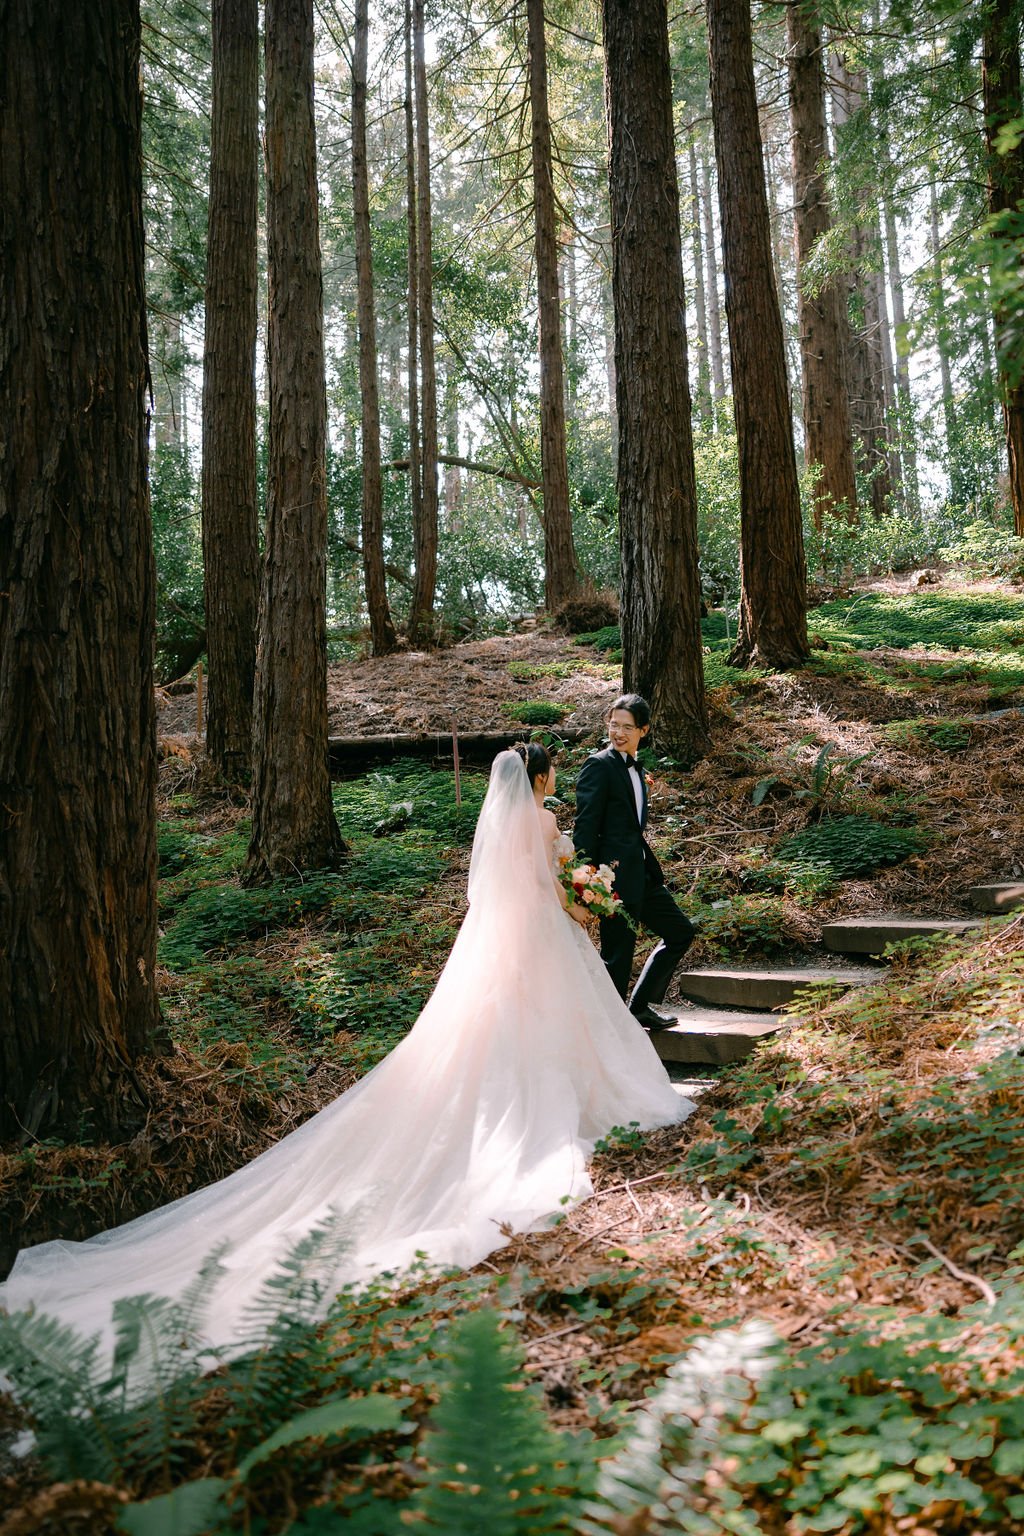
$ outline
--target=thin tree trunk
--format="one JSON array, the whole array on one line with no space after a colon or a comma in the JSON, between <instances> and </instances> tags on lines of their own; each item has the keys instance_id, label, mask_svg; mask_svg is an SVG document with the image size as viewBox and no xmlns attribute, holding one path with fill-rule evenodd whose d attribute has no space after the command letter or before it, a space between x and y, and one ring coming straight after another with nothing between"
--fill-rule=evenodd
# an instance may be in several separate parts
<instances>
[{"instance_id":1,"label":"thin tree trunk","mask_svg":"<svg viewBox=\"0 0 1024 1536\"><path fill-rule=\"evenodd\" d=\"M958 504L963 496L963 482L960 467L960 446L959 431L949 358L949 344L945 302L938 206L935 184L933 180L929 185L929 227L931 254L934 269L937 316L937 348L939 360L941 394L946 444L946 460L949 470L951 495Z\"/></svg>"},{"instance_id":2,"label":"thin tree trunk","mask_svg":"<svg viewBox=\"0 0 1024 1536\"><path fill-rule=\"evenodd\" d=\"M851 426L859 464L870 479L870 496L873 515L879 519L885 515L892 492L889 467L889 452L876 273L880 254L875 220L870 227L863 216L868 209L874 212L869 190L863 186L856 189L860 216L850 227L846 242L847 261L845 275L849 346L847 373ZM837 138L855 114L865 111L866 84L863 73L851 73L841 43L835 43L832 56L832 85L833 125Z\"/></svg>"},{"instance_id":3,"label":"thin tree trunk","mask_svg":"<svg viewBox=\"0 0 1024 1536\"><path fill-rule=\"evenodd\" d=\"M252 832L246 867L249 879L330 866L344 849L333 813L327 751L326 626L326 400L313 86L313 0L267 0L265 24L269 409L265 569L261 597L254 710Z\"/></svg>"},{"instance_id":4,"label":"thin tree trunk","mask_svg":"<svg viewBox=\"0 0 1024 1536\"><path fill-rule=\"evenodd\" d=\"M410 497L414 550L423 528L423 491L420 428L419 376L419 275L416 162L415 104L413 70L413 33L412 0L405 0L405 91L408 312L407 372Z\"/></svg>"},{"instance_id":5,"label":"thin tree trunk","mask_svg":"<svg viewBox=\"0 0 1024 1536\"><path fill-rule=\"evenodd\" d=\"M792 136L793 196L803 390L803 409L806 461L820 470L814 498L815 523L820 527L825 508L840 510L854 522L857 502L846 366L849 349L849 331L839 284L831 277L813 288L809 265L816 245L831 229L824 172L827 154L821 32L817 20L804 0L796 0L786 8Z\"/></svg>"},{"instance_id":6,"label":"thin tree trunk","mask_svg":"<svg viewBox=\"0 0 1024 1536\"><path fill-rule=\"evenodd\" d=\"M260 584L256 456L257 221L258 159L259 21L257 0L212 0L212 109L203 399L202 532L208 670L206 753L219 772L230 781L248 776L251 759L256 632Z\"/></svg>"},{"instance_id":7,"label":"thin tree trunk","mask_svg":"<svg viewBox=\"0 0 1024 1536\"><path fill-rule=\"evenodd\" d=\"M426 77L423 0L413 0L413 29L417 151L418 308L421 376L422 450L422 511L419 525L415 532L415 580L409 620L409 636L415 643L433 639L438 550L438 452L437 393L434 326L432 213L429 128L429 107Z\"/></svg>"},{"instance_id":8,"label":"thin tree trunk","mask_svg":"<svg viewBox=\"0 0 1024 1536\"><path fill-rule=\"evenodd\" d=\"M527 0L528 56L532 126L531 136L540 356L540 428L545 544L545 606L551 612L573 593L577 585L577 566L573 538L567 463L563 358L558 283L558 254L548 101L543 0Z\"/></svg>"},{"instance_id":9,"label":"thin tree trunk","mask_svg":"<svg viewBox=\"0 0 1024 1536\"><path fill-rule=\"evenodd\" d=\"M355 0L352 77L352 146L353 216L357 287L357 321L359 337L359 374L362 417L361 430L362 466L362 541L365 589L373 652L379 656L395 650L397 638L388 603L384 565L380 414L366 134L367 57L368 53L368 0Z\"/></svg>"},{"instance_id":10,"label":"thin tree trunk","mask_svg":"<svg viewBox=\"0 0 1024 1536\"><path fill-rule=\"evenodd\" d=\"M708 322L705 292L704 258L701 231L701 203L695 144L692 135L688 145L688 165L694 274L694 294L697 334L697 402L699 419L706 426L711 423L712 417Z\"/></svg>"},{"instance_id":11,"label":"thin tree trunk","mask_svg":"<svg viewBox=\"0 0 1024 1536\"><path fill-rule=\"evenodd\" d=\"M1024 145L1018 136L1012 147L1001 154L996 144L1000 130L1024 119L1024 100L1022 96L1019 6L1012 0L995 0L988 11L983 41L983 87L989 206L996 221L997 239L1009 243L1019 268L1021 212L1024 207ZM997 301L994 312L997 335L997 357L1007 450L1009 487L1016 535L1024 538L1024 385L1019 354L1019 331L1010 327L1006 304Z\"/></svg>"},{"instance_id":12,"label":"thin tree trunk","mask_svg":"<svg viewBox=\"0 0 1024 1536\"><path fill-rule=\"evenodd\" d=\"M577 407L578 385L578 338L579 294L575 239L571 232L563 244L563 269L565 278L563 300L565 317L566 393L566 417L573 420Z\"/></svg>"},{"instance_id":13,"label":"thin tree trunk","mask_svg":"<svg viewBox=\"0 0 1024 1536\"><path fill-rule=\"evenodd\" d=\"M920 505L916 441L916 413L910 384L908 339L909 335L906 318L897 222L892 197L883 190L882 207L886 258L892 305L895 377L898 403L899 437L904 468L907 500L910 509L915 512Z\"/></svg>"},{"instance_id":14,"label":"thin tree trunk","mask_svg":"<svg viewBox=\"0 0 1024 1536\"><path fill-rule=\"evenodd\" d=\"M898 407L891 328L883 251L879 244L879 266L874 274L875 286L875 308L878 318L878 346L881 359L881 375L884 416L887 426L889 479L894 494L906 509L907 503L907 489L904 479L903 456L895 427L898 421ZM876 227L876 238L881 234L880 227Z\"/></svg>"},{"instance_id":15,"label":"thin tree trunk","mask_svg":"<svg viewBox=\"0 0 1024 1536\"><path fill-rule=\"evenodd\" d=\"M626 687L644 694L651 703L658 742L675 755L690 761L706 750L707 732L701 641L695 481L688 372L678 192L674 146L666 0L602 0L608 107L619 440L618 476L622 573L623 678Z\"/></svg>"},{"instance_id":16,"label":"thin tree trunk","mask_svg":"<svg viewBox=\"0 0 1024 1536\"><path fill-rule=\"evenodd\" d=\"M722 402L726 397L717 251L715 236L714 203L712 192L711 167L706 157L701 155L702 183L702 200L706 270L706 291L708 311L710 356L713 398L716 405Z\"/></svg>"},{"instance_id":17,"label":"thin tree trunk","mask_svg":"<svg viewBox=\"0 0 1024 1536\"><path fill-rule=\"evenodd\" d=\"M49 1133L78 1141L85 1123L93 1135L114 1136L140 1117L129 1105L135 1058L155 1045L161 1023L155 985L156 940L155 741L153 658L155 586L147 480L147 360L143 245L139 9L137 0L96 0L86 8L41 0L8 0L0 9L0 176L8 217L0 249L0 420L6 443L0 458L0 1140Z\"/></svg>"},{"instance_id":18,"label":"thin tree trunk","mask_svg":"<svg viewBox=\"0 0 1024 1536\"><path fill-rule=\"evenodd\" d=\"M754 78L749 0L708 0L708 25L712 110L717 161L734 406L740 466L741 518L741 596L737 641L731 659L737 665L759 664L782 670L800 666L809 656L806 625L806 577L799 489L786 374L784 335L771 258L771 239Z\"/></svg>"}]
</instances>

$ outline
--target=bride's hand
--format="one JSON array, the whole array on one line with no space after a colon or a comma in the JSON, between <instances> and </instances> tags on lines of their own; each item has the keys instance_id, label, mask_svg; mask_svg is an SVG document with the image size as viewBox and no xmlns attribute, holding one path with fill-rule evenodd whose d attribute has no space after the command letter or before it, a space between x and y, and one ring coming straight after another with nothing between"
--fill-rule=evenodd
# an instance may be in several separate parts
<instances>
[{"instance_id":1,"label":"bride's hand","mask_svg":"<svg viewBox=\"0 0 1024 1536\"><path fill-rule=\"evenodd\" d=\"M586 908L576 903L573 903L567 907L568 915L582 927L586 930L588 929L588 916Z\"/></svg>"}]
</instances>

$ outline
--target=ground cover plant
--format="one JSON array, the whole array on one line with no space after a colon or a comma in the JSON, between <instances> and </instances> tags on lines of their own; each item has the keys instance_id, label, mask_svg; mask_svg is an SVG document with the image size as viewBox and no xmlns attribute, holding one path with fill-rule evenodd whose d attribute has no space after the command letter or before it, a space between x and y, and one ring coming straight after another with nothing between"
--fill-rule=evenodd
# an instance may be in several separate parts
<instances>
[{"instance_id":1,"label":"ground cover plant","mask_svg":"<svg viewBox=\"0 0 1024 1536\"><path fill-rule=\"evenodd\" d=\"M21 1406L0 1397L0 1531L2 1535L350 1530L380 1536L408 1529L531 1532L937 1533L1024 1531L1024 1233L1019 1195L1024 1175L1024 918L1014 917L974 941L913 942L895 954L884 980L841 999L810 993L772 1043L716 1078L685 1125L646 1136L625 1125L604 1139L594 1163L595 1196L544 1231L515 1237L470 1276L413 1272L397 1286L321 1298L316 1257L345 1233L320 1233L263 1297L265 1339L209 1375L180 1370L202 1307L202 1284L175 1307L144 1303L125 1316L121 1379L99 1376L85 1344L35 1325L1 1323L0 1351L31 1386ZM353 855L338 876L266 886L251 905L239 876L247 839L244 809L209 795L184 755L166 760L160 834L163 1003L170 1045L144 1069L150 1118L125 1144L32 1145L0 1154L2 1229L25 1240L96 1230L231 1170L331 1098L404 1034L429 992L463 912L467 855L486 777L464 763L458 805L450 769L399 761L336 785L336 810ZM989 718L977 675L926 679L908 695L906 667L949 616L928 601L915 631L908 596L906 644L841 649L837 633L801 674L731 678L712 692L713 751L688 775L652 748L646 753L657 850L702 930L694 960L805 955L831 915L896 907L965 913L968 884L1012 873L1024 858L1022 721L1014 711ZM525 634L467 662L467 689L504 677L488 729L524 684L597 720L619 685L588 647ZM987 656L1016 654L989 604L970 620ZM574 774L587 745L559 752L559 817L570 825ZM137 1372L149 1348L166 1350L167 1374L155 1399ZM351 717L367 731L375 708L360 671ZM12 1459L8 1446L28 1426L38 1438L34 1455ZM839 613L862 640L858 614L856 594ZM381 663L382 697L406 663ZM968 665L980 654L964 647L942 660Z\"/></svg>"}]
</instances>

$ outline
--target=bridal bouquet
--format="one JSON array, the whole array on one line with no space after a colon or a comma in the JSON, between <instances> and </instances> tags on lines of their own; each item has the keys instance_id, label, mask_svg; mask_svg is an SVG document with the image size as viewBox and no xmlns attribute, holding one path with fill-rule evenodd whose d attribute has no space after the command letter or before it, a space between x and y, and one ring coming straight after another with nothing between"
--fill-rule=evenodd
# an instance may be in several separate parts
<instances>
[{"instance_id":1,"label":"bridal bouquet","mask_svg":"<svg viewBox=\"0 0 1024 1536\"><path fill-rule=\"evenodd\" d=\"M623 913L623 901L614 891L614 869L606 863L598 866L587 863L573 864L575 851L569 838L559 838L560 847L556 847L559 880L566 891L569 904L582 904L595 916L607 918Z\"/></svg>"}]
</instances>

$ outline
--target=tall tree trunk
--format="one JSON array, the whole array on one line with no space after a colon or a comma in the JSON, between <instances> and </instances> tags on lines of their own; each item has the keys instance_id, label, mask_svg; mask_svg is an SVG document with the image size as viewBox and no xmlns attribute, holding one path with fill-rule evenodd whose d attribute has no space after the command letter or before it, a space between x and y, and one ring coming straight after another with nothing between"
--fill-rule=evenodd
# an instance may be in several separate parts
<instances>
[{"instance_id":1,"label":"tall tree trunk","mask_svg":"<svg viewBox=\"0 0 1024 1536\"><path fill-rule=\"evenodd\" d=\"M529 82L532 124L531 133L536 262L539 317L541 445L545 548L545 604L549 611L558 607L577 587L577 567L573 537L567 466L564 379L558 281L558 253L548 105L543 0L527 0Z\"/></svg>"},{"instance_id":2,"label":"tall tree trunk","mask_svg":"<svg viewBox=\"0 0 1024 1536\"><path fill-rule=\"evenodd\" d=\"M821 30L811 6L804 0L797 0L786 8L792 137L793 195L803 389L803 415L807 464L820 468L814 501L815 523L820 527L825 507L841 508L852 522L856 517L856 494L846 364L849 347L849 330L838 282L831 277L813 287L809 266L816 244L831 229L824 170L827 157Z\"/></svg>"},{"instance_id":3,"label":"tall tree trunk","mask_svg":"<svg viewBox=\"0 0 1024 1536\"><path fill-rule=\"evenodd\" d=\"M949 339L946 315L938 205L935 182L929 182L929 227L931 254L934 272L937 315L937 348L939 360L941 395L946 443L946 462L949 468L951 498L959 505L964 498L964 487L961 466L961 443L949 358Z\"/></svg>"},{"instance_id":4,"label":"tall tree trunk","mask_svg":"<svg viewBox=\"0 0 1024 1536\"><path fill-rule=\"evenodd\" d=\"M713 398L716 405L724 401L726 393L719 287L719 273L715 235L714 206L710 163L702 153L701 159L702 179L702 205L704 229L704 248L706 264L706 292L708 308L709 338Z\"/></svg>"},{"instance_id":5,"label":"tall tree trunk","mask_svg":"<svg viewBox=\"0 0 1024 1536\"><path fill-rule=\"evenodd\" d=\"M566 413L569 420L574 420L577 406L579 365L578 345L579 323L579 291L575 241L571 230L562 245L562 263L563 281L560 291L565 322L564 329L564 347L566 359Z\"/></svg>"},{"instance_id":6,"label":"tall tree trunk","mask_svg":"<svg viewBox=\"0 0 1024 1536\"><path fill-rule=\"evenodd\" d=\"M413 33L412 0L405 0L404 32L405 54L405 90L407 246L408 292L407 392L408 408L410 501L414 552L423 528L423 491L420 426L419 381L419 267L416 168L415 102L413 71Z\"/></svg>"},{"instance_id":7,"label":"tall tree trunk","mask_svg":"<svg viewBox=\"0 0 1024 1536\"><path fill-rule=\"evenodd\" d=\"M161 1024L154 981L156 939L155 738L153 659L155 584L147 483L147 390L139 72L140 28L138 0L97 0L86 8L39 0L8 0L0 9L0 176L8 217L0 246L0 417L6 437L0 475L0 1140L47 1132L77 1140L85 1120L96 1135L115 1135L128 1121L134 1058L154 1044Z\"/></svg>"},{"instance_id":8,"label":"tall tree trunk","mask_svg":"<svg viewBox=\"0 0 1024 1536\"><path fill-rule=\"evenodd\" d=\"M913 396L910 384L908 336L896 214L892 197L883 190L882 205L886 260L892 304L896 388L898 404L899 435L904 471L906 493L909 509L916 512L920 505L920 496L916 444L917 425ZM890 166L886 155L886 170Z\"/></svg>"},{"instance_id":9,"label":"tall tree trunk","mask_svg":"<svg viewBox=\"0 0 1024 1536\"><path fill-rule=\"evenodd\" d=\"M734 406L740 465L741 519L741 597L737 641L731 659L735 665L758 664L782 670L801 665L809 655L806 625L806 579L800 500L786 373L784 335L770 252L771 237L755 89L749 0L708 0L708 24L712 111L716 147Z\"/></svg>"},{"instance_id":10,"label":"tall tree trunk","mask_svg":"<svg viewBox=\"0 0 1024 1536\"><path fill-rule=\"evenodd\" d=\"M434 328L432 214L429 127L429 107L426 75L423 0L413 0L413 25L417 152L418 307L421 376L422 450L422 508L420 524L415 533L416 566L409 621L409 637L417 642L433 639L438 549L438 450L437 393Z\"/></svg>"},{"instance_id":11,"label":"tall tree trunk","mask_svg":"<svg viewBox=\"0 0 1024 1536\"><path fill-rule=\"evenodd\" d=\"M701 204L695 144L691 135L688 147L688 162L691 228L694 268L694 293L697 334L697 403L699 419L706 427L712 419L709 343L705 286L703 245L701 234Z\"/></svg>"},{"instance_id":12,"label":"tall tree trunk","mask_svg":"<svg viewBox=\"0 0 1024 1536\"><path fill-rule=\"evenodd\" d=\"M856 190L860 217L850 227L847 238L845 279L849 345L847 375L851 425L858 463L870 478L871 508L876 519L884 516L892 493L889 465L889 445L884 395L884 370L880 333L881 326L876 275L880 254L873 203L869 188L862 186ZM862 72L853 73L848 67L842 42L834 43L832 75L833 127L838 138L855 114L865 111L866 83ZM870 211L872 218L870 226L864 216Z\"/></svg>"},{"instance_id":13,"label":"tall tree trunk","mask_svg":"<svg viewBox=\"0 0 1024 1536\"><path fill-rule=\"evenodd\" d=\"M380 416L366 130L367 65L368 47L368 0L355 0L352 75L352 156L354 240L356 265L362 462L362 543L365 589L373 652L379 656L395 650L397 637L388 604L383 541L383 498L380 435Z\"/></svg>"},{"instance_id":14,"label":"tall tree trunk","mask_svg":"<svg viewBox=\"0 0 1024 1536\"><path fill-rule=\"evenodd\" d=\"M675 755L690 761L705 751L707 736L701 640L695 481L688 374L678 192L674 146L666 0L602 0L608 107L619 446L618 478L622 575L623 676L626 688L643 693L651 703L658 742Z\"/></svg>"},{"instance_id":15,"label":"tall tree trunk","mask_svg":"<svg viewBox=\"0 0 1024 1536\"><path fill-rule=\"evenodd\" d=\"M907 503L907 490L904 479L903 457L895 427L898 417L898 410L892 334L882 248L879 244L879 265L874 274L875 294L875 311L878 317L878 348L881 360L882 397L884 418L887 424L889 480L893 493L905 507ZM876 238L881 234L876 212Z\"/></svg>"},{"instance_id":16,"label":"tall tree trunk","mask_svg":"<svg viewBox=\"0 0 1024 1536\"><path fill-rule=\"evenodd\" d=\"M326 400L313 86L313 0L267 0L265 22L269 401L266 552L260 612L255 695L252 833L247 864L249 879L330 866L344 849L334 817L328 768L326 666Z\"/></svg>"},{"instance_id":17,"label":"tall tree trunk","mask_svg":"<svg viewBox=\"0 0 1024 1536\"><path fill-rule=\"evenodd\" d=\"M1019 265L1020 235L1024 210L1024 144L1019 137L1005 153L1000 153L997 143L1000 130L1024 118L1021 77L1020 8L1013 0L994 0L989 9L983 39L983 88L989 205L996 222L997 238L1009 244ZM997 356L1007 449L1009 486L1016 535L1024 538L1024 378L1020 369L1020 330L1011 331L1004 303L997 301L994 312L997 335Z\"/></svg>"},{"instance_id":18,"label":"tall tree trunk","mask_svg":"<svg viewBox=\"0 0 1024 1536\"><path fill-rule=\"evenodd\" d=\"M202 534L208 673L206 752L210 760L228 780L247 776L251 759L256 630L260 586L256 458L256 386L259 21L257 0L212 0L212 108L208 248L206 281L203 403Z\"/></svg>"}]
</instances>

